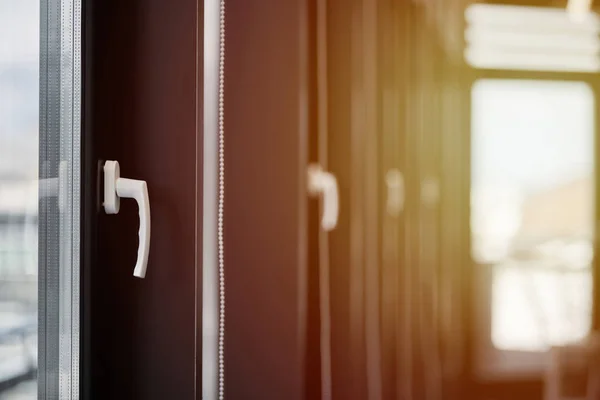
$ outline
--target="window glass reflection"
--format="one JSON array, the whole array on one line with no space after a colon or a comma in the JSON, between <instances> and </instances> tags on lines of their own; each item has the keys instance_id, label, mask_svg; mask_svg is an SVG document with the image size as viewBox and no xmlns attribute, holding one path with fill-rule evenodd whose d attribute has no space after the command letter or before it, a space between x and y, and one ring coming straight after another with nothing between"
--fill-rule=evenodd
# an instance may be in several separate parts
<instances>
[{"instance_id":1,"label":"window glass reflection","mask_svg":"<svg viewBox=\"0 0 600 400\"><path fill-rule=\"evenodd\" d=\"M549 346L579 339L587 335L590 325L592 284L591 278L594 226L594 94L585 83L517 80L480 80L474 86L472 92L472 180L471 205L472 257L483 268L492 268L492 341L498 349L545 351Z\"/></svg>"},{"instance_id":2,"label":"window glass reflection","mask_svg":"<svg viewBox=\"0 0 600 400\"><path fill-rule=\"evenodd\" d=\"M36 399L37 341L37 286L38 220L37 214L38 196L38 164L39 66L39 0L0 0L0 400Z\"/></svg>"}]
</instances>

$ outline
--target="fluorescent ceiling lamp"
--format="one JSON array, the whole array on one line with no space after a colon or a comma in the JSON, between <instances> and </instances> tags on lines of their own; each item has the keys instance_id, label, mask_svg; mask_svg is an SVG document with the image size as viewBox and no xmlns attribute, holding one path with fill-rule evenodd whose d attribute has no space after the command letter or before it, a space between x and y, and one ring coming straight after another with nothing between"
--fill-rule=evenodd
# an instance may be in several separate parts
<instances>
[{"instance_id":1,"label":"fluorescent ceiling lamp","mask_svg":"<svg viewBox=\"0 0 600 400\"><path fill-rule=\"evenodd\" d=\"M519 53L502 52L470 47L465 52L465 59L469 65L476 68L489 69L518 70L541 71L587 72L600 72L600 61L597 56L589 55L566 55L562 54L554 55L553 54Z\"/></svg>"},{"instance_id":2,"label":"fluorescent ceiling lamp","mask_svg":"<svg viewBox=\"0 0 600 400\"><path fill-rule=\"evenodd\" d=\"M564 9L520 6L515 6L484 4L475 4L468 6L465 12L465 17L468 25L475 26L484 26L488 28L500 26L506 28L514 28L523 31L537 31L550 29L554 32L562 31L596 33L600 31L600 18L594 13L589 12L584 14L579 21L574 21ZM580 12L580 6L575 8L575 13Z\"/></svg>"},{"instance_id":3,"label":"fluorescent ceiling lamp","mask_svg":"<svg viewBox=\"0 0 600 400\"><path fill-rule=\"evenodd\" d=\"M568 0L567 7L567 11L570 17L573 21L577 23L583 23L586 19L591 13L592 0Z\"/></svg>"},{"instance_id":4,"label":"fluorescent ceiling lamp","mask_svg":"<svg viewBox=\"0 0 600 400\"><path fill-rule=\"evenodd\" d=\"M557 33L524 33L513 31L496 31L485 29L482 27L468 27L465 32L465 40L470 46L474 46L486 48L493 48L521 50L534 50L540 52L551 52L582 53L588 55L596 54L600 53L600 42L595 35L580 35Z\"/></svg>"},{"instance_id":5,"label":"fluorescent ceiling lamp","mask_svg":"<svg viewBox=\"0 0 600 400\"><path fill-rule=\"evenodd\" d=\"M467 46L464 59L474 68L544 71L585 72L598 72L600 68L600 19L595 13L587 12L580 23L574 22L565 9L478 4L474 4L466 9L467 27L465 31L465 39ZM583 6L579 5L576 11L583 12Z\"/></svg>"}]
</instances>

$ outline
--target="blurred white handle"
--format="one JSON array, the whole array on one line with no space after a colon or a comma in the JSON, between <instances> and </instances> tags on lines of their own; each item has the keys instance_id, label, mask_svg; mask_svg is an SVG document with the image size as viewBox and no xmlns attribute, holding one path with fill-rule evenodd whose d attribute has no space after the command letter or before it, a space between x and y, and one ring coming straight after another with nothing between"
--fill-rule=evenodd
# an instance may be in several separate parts
<instances>
[{"instance_id":1,"label":"blurred white handle","mask_svg":"<svg viewBox=\"0 0 600 400\"><path fill-rule=\"evenodd\" d=\"M308 170L308 191L313 195L321 195L323 203L323 212L321 222L322 229L325 231L332 231L337 225L339 214L339 202L338 185L337 180L333 174L323 171L321 167L317 165L311 165Z\"/></svg>"},{"instance_id":2,"label":"blurred white handle","mask_svg":"<svg viewBox=\"0 0 600 400\"><path fill-rule=\"evenodd\" d=\"M393 217L399 217L404 208L405 196L405 191L403 174L397 169L391 169L386 173L387 197L387 213Z\"/></svg>"},{"instance_id":3,"label":"blurred white handle","mask_svg":"<svg viewBox=\"0 0 600 400\"><path fill-rule=\"evenodd\" d=\"M149 252L151 233L151 219L149 199L146 181L121 178L119 165L117 161L106 161L104 168L104 209L107 214L118 214L120 206L120 198L130 198L135 199L138 205L140 222L138 235L139 241L137 259L133 274L137 277L144 278L146 274Z\"/></svg>"}]
</instances>

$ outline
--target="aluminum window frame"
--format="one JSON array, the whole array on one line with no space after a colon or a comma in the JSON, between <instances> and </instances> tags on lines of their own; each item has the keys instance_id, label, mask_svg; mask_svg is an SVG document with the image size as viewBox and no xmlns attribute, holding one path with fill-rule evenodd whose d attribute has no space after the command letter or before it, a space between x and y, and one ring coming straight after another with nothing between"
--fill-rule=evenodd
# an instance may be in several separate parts
<instances>
[{"instance_id":1,"label":"aluminum window frame","mask_svg":"<svg viewBox=\"0 0 600 400\"><path fill-rule=\"evenodd\" d=\"M58 178L59 197L40 196L39 201L39 256L38 263L39 275L38 392L38 399L80 399L79 375L80 371L80 308L81 196L82 48L82 0L40 0L40 126L39 169L40 183L47 179Z\"/></svg>"}]
</instances>

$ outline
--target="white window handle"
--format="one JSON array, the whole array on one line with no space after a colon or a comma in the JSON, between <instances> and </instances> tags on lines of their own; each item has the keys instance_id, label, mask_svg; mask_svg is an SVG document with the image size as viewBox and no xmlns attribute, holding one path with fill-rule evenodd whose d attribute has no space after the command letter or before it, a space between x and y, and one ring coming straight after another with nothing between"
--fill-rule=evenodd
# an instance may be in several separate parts
<instances>
[{"instance_id":1,"label":"white window handle","mask_svg":"<svg viewBox=\"0 0 600 400\"><path fill-rule=\"evenodd\" d=\"M151 222L149 198L148 194L147 185L145 181L122 178L120 176L120 169L118 161L106 161L104 167L104 209L107 214L118 214L120 206L120 198L132 198L136 200L139 210L139 218L140 222L138 236L139 234L139 240L137 260L134 270L133 275L140 278L145 278L148 260L151 232Z\"/></svg>"},{"instance_id":2,"label":"white window handle","mask_svg":"<svg viewBox=\"0 0 600 400\"><path fill-rule=\"evenodd\" d=\"M311 195L321 195L323 203L323 212L321 222L322 229L325 231L332 231L337 225L339 214L339 202L338 185L337 180L333 174L323 171L319 165L311 165L308 169L308 190Z\"/></svg>"},{"instance_id":3,"label":"white window handle","mask_svg":"<svg viewBox=\"0 0 600 400\"><path fill-rule=\"evenodd\" d=\"M388 171L386 175L387 195L387 213L393 217L399 217L404 208L405 198L405 190L403 174L397 169L393 168Z\"/></svg>"}]
</instances>

